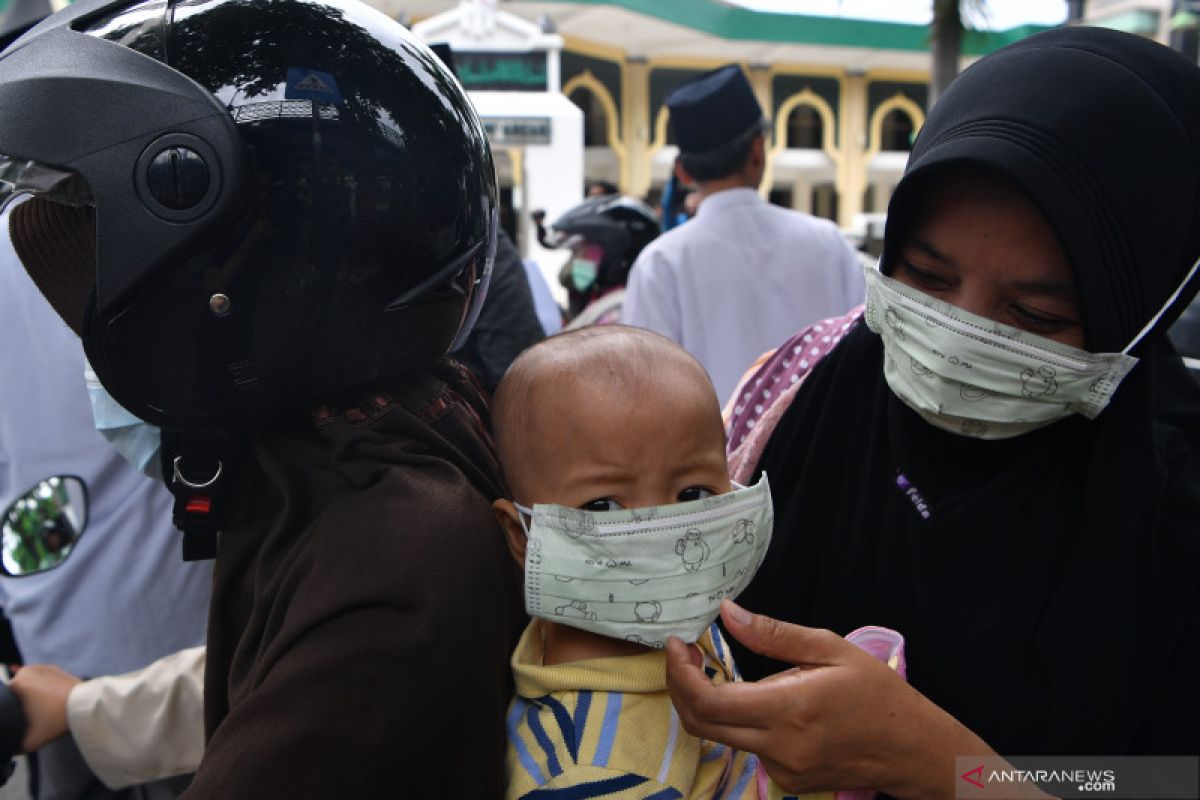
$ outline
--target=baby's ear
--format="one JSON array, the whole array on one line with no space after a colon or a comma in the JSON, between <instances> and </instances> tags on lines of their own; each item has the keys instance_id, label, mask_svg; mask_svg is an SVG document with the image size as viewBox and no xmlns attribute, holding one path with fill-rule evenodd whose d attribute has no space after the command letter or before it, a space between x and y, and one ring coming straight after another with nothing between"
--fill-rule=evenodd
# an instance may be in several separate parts
<instances>
[{"instance_id":1,"label":"baby's ear","mask_svg":"<svg viewBox=\"0 0 1200 800\"><path fill-rule=\"evenodd\" d=\"M499 498L492 503L492 510L497 520L504 533L508 548L515 561L524 569L527 537L520 519L520 513L513 502L509 499Z\"/></svg>"}]
</instances>

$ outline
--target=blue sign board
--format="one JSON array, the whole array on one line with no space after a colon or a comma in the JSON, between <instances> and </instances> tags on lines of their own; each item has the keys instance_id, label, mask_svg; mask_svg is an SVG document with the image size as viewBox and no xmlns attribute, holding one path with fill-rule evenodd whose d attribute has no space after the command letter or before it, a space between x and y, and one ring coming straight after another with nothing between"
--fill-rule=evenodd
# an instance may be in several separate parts
<instances>
[{"instance_id":1,"label":"blue sign board","mask_svg":"<svg viewBox=\"0 0 1200 800\"><path fill-rule=\"evenodd\" d=\"M288 68L285 98L289 100L297 99L323 103L340 104L343 100L337 85L336 80L332 74L315 70L299 68Z\"/></svg>"}]
</instances>

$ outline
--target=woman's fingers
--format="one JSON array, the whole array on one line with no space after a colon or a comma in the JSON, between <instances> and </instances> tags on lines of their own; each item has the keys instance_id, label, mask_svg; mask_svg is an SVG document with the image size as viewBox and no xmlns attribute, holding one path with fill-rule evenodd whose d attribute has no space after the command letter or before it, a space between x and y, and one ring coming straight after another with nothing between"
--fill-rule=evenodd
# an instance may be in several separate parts
<instances>
[{"instance_id":1,"label":"woman's fingers","mask_svg":"<svg viewBox=\"0 0 1200 800\"><path fill-rule=\"evenodd\" d=\"M906 683L880 660L828 631L792 625L751 613L726 600L720 610L728 632L748 647L768 657L797 666L755 682L713 685L679 640L668 641L667 686L685 728L693 734L758 754L768 773L789 792L811 792L835 787L854 789L870 786L897 797L944 793L956 754L992 752L979 738Z\"/></svg>"},{"instance_id":2,"label":"woman's fingers","mask_svg":"<svg viewBox=\"0 0 1200 800\"><path fill-rule=\"evenodd\" d=\"M774 680L763 683L726 683L715 686L689 655L689 649L678 639L670 638L667 645L667 685L674 704L687 730L696 735L745 749L754 749L762 744L773 719L779 710L779 688ZM778 681L786 676L772 676ZM798 683L789 690L799 690Z\"/></svg>"},{"instance_id":3,"label":"woman's fingers","mask_svg":"<svg viewBox=\"0 0 1200 800\"><path fill-rule=\"evenodd\" d=\"M794 625L761 615L751 613L730 600L722 600L721 616L727 630L732 636L751 650L775 660L799 666L816 666L833 664L853 646L831 631Z\"/></svg>"},{"instance_id":4,"label":"woman's fingers","mask_svg":"<svg viewBox=\"0 0 1200 800\"><path fill-rule=\"evenodd\" d=\"M688 648L677 639L669 639L667 647L667 686L683 726L692 734L708 740L720 742L740 750L758 754L768 772L779 785L790 791L807 791L822 787L827 776L812 759L813 749L792 723L805 715L799 699L805 690L803 670L789 670L755 683L728 683L714 685L689 655ZM776 752L787 754L776 758Z\"/></svg>"}]
</instances>

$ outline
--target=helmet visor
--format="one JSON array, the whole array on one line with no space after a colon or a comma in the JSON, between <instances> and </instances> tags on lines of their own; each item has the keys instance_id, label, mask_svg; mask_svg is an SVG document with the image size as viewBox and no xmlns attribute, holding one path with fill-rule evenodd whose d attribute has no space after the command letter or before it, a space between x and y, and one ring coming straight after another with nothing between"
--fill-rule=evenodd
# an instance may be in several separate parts
<instances>
[{"instance_id":1,"label":"helmet visor","mask_svg":"<svg viewBox=\"0 0 1200 800\"><path fill-rule=\"evenodd\" d=\"M0 211L4 210L13 200L22 195L42 196L51 201L74 207L94 204L90 188L82 177L71 171L39 163L31 160L0 155Z\"/></svg>"}]
</instances>

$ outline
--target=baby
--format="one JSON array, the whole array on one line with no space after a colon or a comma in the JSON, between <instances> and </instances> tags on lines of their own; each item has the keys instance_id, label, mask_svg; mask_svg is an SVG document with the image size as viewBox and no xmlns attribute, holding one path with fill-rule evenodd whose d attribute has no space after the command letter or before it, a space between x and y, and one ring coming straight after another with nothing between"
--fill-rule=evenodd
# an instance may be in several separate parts
<instances>
[{"instance_id":1,"label":"baby","mask_svg":"<svg viewBox=\"0 0 1200 800\"><path fill-rule=\"evenodd\" d=\"M511 366L495 395L493 423L500 458L513 498L493 503L513 556L525 569L526 608L533 618L511 659L517 693L508 713L508 798L518 798L540 789L580 788L570 796L638 798L766 797L767 783L753 755L692 736L683 730L666 691L664 645L669 634L697 644L713 682L736 680L736 670L714 621L722 597L735 597L755 574L770 541L772 513L766 478L750 489L732 486L727 472L722 417L712 384L700 363L673 342L647 330L605 325L558 335L527 349Z\"/></svg>"}]
</instances>

